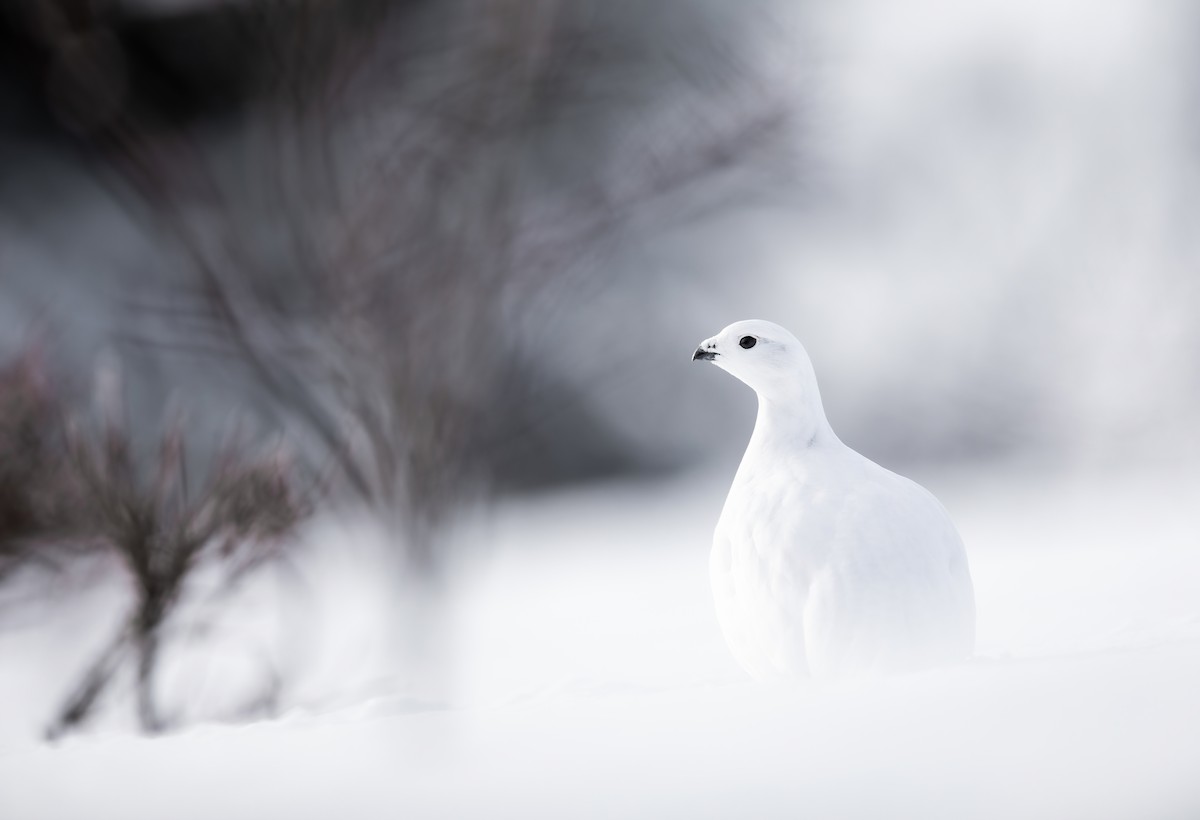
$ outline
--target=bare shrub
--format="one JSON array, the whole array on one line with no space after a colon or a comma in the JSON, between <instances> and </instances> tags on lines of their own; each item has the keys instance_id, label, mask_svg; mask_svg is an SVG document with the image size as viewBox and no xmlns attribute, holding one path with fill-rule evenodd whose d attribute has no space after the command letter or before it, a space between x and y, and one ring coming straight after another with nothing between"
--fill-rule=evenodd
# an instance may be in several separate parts
<instances>
[{"instance_id":1,"label":"bare shrub","mask_svg":"<svg viewBox=\"0 0 1200 820\"><path fill-rule=\"evenodd\" d=\"M141 459L124 411L120 384L110 379L100 425L70 424L41 349L35 344L0 368L0 583L10 580L17 569L35 562L57 570L82 553L115 555L131 580L134 601L119 631L85 669L48 731L52 737L76 727L89 717L116 675L127 665L135 674L138 717L143 730L155 733L168 725L155 702L153 683L166 623L194 572L203 565L219 568L221 592L231 591L255 570L280 557L298 525L312 513L317 487L304 479L293 458L281 446L254 448L238 434L230 434L210 463L198 471L188 468L186 430L179 418L166 425L154 457Z\"/></svg>"},{"instance_id":2,"label":"bare shrub","mask_svg":"<svg viewBox=\"0 0 1200 820\"><path fill-rule=\"evenodd\" d=\"M117 634L87 667L48 732L52 737L83 723L122 666L130 665L135 673L138 716L143 730L155 733L168 724L155 703L153 682L166 622L196 568L211 562L221 567L224 588L232 588L252 571L277 557L300 522L312 512L312 486L302 486L294 463L282 449L252 455L242 438L231 434L207 469L205 480L196 483L188 464L185 428L178 419L165 427L155 459L140 461L120 400L120 385L110 385L108 406L99 429L65 424L39 353L33 348L0 371L0 559L0 569L12 568L61 544L82 544L117 555L132 582L135 601Z\"/></svg>"},{"instance_id":3,"label":"bare shrub","mask_svg":"<svg viewBox=\"0 0 1200 820\"><path fill-rule=\"evenodd\" d=\"M158 732L167 725L155 702L153 683L165 623L192 572L204 562L219 561L224 568L224 584L233 585L255 568L277 556L282 545L311 510L310 501L300 493L294 471L283 452L247 457L244 443L233 437L223 446L203 483L190 488L184 429L178 421L168 426L162 438L151 478L136 464L130 432L120 417L110 416L99 433L91 435L74 428L69 435L69 465L80 484L85 516L104 545L119 557L134 585L136 601L117 635L89 666L50 729L51 736L73 728L87 718L114 675L129 656L135 669L138 715L143 731Z\"/></svg>"}]
</instances>

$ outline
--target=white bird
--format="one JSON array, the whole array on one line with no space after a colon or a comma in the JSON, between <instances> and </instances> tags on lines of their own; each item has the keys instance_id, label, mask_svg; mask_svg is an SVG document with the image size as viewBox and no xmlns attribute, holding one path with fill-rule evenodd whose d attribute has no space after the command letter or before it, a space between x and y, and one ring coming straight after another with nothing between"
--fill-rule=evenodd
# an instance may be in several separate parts
<instances>
[{"instance_id":1,"label":"white bird","mask_svg":"<svg viewBox=\"0 0 1200 820\"><path fill-rule=\"evenodd\" d=\"M756 424L714 532L710 571L718 618L730 649L741 666L755 678L832 677L913 670L964 658L973 652L975 624L974 592L963 544L943 506L925 488L878 465L842 443L828 425L810 359L798 340L784 328L764 320L737 321L699 345L692 359L710 361L756 390L759 404Z\"/></svg>"}]
</instances>

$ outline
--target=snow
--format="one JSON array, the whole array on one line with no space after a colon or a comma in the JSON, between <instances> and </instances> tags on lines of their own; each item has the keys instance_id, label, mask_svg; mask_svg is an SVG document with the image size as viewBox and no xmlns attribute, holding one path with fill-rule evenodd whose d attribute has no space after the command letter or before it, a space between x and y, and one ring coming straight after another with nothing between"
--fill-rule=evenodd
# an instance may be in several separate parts
<instances>
[{"instance_id":1,"label":"snow","mask_svg":"<svg viewBox=\"0 0 1200 820\"><path fill-rule=\"evenodd\" d=\"M52 697L32 691L33 669L69 669L62 617L0 631L0 690L7 727L0 735L0 817L11 820L46 818L473 817L696 817L1147 818L1200 816L1200 572L1200 474L1168 468L1121 474L1053 474L1028 466L917 475L951 510L970 552L979 608L978 658L963 666L871 683L773 687L755 683L738 670L719 635L707 583L708 538L721 505L729 464L670 482L603 486L504 504L489 518L464 524L459 540L489 547L448 585L449 685L436 697L402 691L365 693L356 701L297 702L319 691L310 677L279 719L238 726L209 723L153 740L110 726L48 746L26 732ZM319 610L328 630L370 632L368 571L358 578L329 558L316 574L346 606ZM372 665L370 636L345 634L349 646L335 662ZM362 670L344 668L348 692Z\"/></svg>"}]
</instances>

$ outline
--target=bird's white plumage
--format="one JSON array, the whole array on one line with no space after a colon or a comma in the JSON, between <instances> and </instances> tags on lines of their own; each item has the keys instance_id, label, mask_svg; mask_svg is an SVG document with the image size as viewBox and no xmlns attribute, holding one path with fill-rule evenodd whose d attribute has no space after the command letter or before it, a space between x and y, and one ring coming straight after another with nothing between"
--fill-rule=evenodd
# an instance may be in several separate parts
<instances>
[{"instance_id":1,"label":"bird's white plumage","mask_svg":"<svg viewBox=\"0 0 1200 820\"><path fill-rule=\"evenodd\" d=\"M916 669L966 657L974 649L974 591L962 542L942 505L925 488L878 465L841 443L827 423L808 354L791 334L770 322L754 320L735 323L701 344L693 358L709 359L756 390L760 405L754 431L729 493L715 531L710 567L717 614L728 644L739 663L755 678L822 677Z\"/></svg>"}]
</instances>

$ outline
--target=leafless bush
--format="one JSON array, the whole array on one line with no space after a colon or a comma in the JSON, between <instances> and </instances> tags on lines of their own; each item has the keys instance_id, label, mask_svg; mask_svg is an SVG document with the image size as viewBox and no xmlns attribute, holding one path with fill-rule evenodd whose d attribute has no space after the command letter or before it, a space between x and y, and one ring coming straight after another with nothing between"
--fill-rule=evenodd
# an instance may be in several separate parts
<instances>
[{"instance_id":1,"label":"leafless bush","mask_svg":"<svg viewBox=\"0 0 1200 820\"><path fill-rule=\"evenodd\" d=\"M177 419L166 426L155 458L140 458L123 407L121 385L108 378L101 425L72 424L39 348L33 345L0 369L0 583L8 581L16 569L38 560L58 570L80 553L115 555L127 573L135 599L117 634L84 671L48 732L53 737L86 721L118 672L127 665L134 671L139 721L146 732L160 731L167 724L156 705L153 684L166 622L198 567L215 566L220 571L220 591L231 592L248 574L279 557L297 527L312 511L317 487L303 480L292 458L279 446L262 451L232 433L209 465L197 470L188 468L185 426Z\"/></svg>"},{"instance_id":2,"label":"leafless bush","mask_svg":"<svg viewBox=\"0 0 1200 820\"><path fill-rule=\"evenodd\" d=\"M136 601L117 634L88 667L48 732L54 737L86 720L116 673L129 660L135 673L138 715L143 731L156 732L168 725L155 701L154 678L167 620L195 569L206 563L218 561L223 571L223 586L232 587L253 570L276 557L299 523L311 512L311 500L301 490L293 465L283 452L247 457L245 443L232 436L221 449L203 482L190 487L184 427L177 421L166 427L151 474L140 466L134 451L135 444L120 409L110 408L101 430L92 433L77 427L68 432L68 467L79 484L83 515L104 547L117 554L133 583Z\"/></svg>"}]
</instances>

